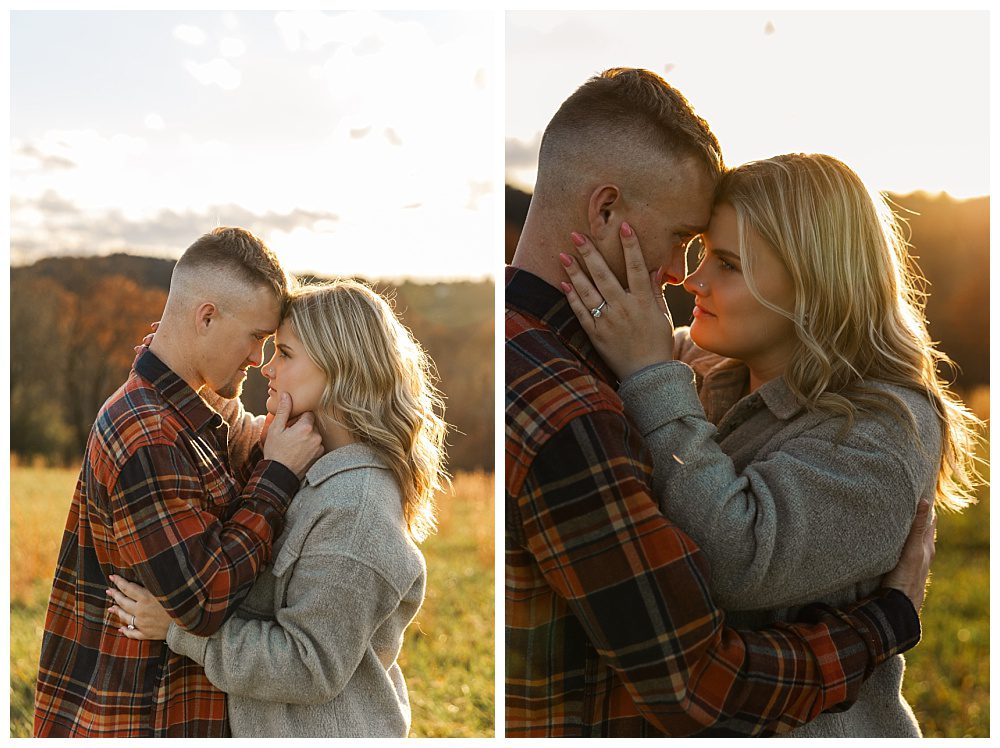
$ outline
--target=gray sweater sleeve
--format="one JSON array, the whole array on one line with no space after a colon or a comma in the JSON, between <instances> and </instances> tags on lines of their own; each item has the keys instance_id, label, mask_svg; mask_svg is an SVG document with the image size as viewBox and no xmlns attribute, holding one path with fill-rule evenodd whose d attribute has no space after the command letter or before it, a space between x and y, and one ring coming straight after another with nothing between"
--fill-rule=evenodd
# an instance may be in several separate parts
<instances>
[{"instance_id":1,"label":"gray sweater sleeve","mask_svg":"<svg viewBox=\"0 0 1000 748\"><path fill-rule=\"evenodd\" d=\"M302 704L323 703L337 696L353 675L378 625L399 605L400 597L382 576L365 564L344 555L304 554L297 561L288 585L287 605L277 610L275 620L249 620L233 617L211 638L196 637L171 624L166 641L170 649L202 664L211 683L225 692L267 701Z\"/></svg>"},{"instance_id":2,"label":"gray sweater sleeve","mask_svg":"<svg viewBox=\"0 0 1000 748\"><path fill-rule=\"evenodd\" d=\"M775 609L806 603L856 582L878 576L894 566L921 493L901 457L908 452L902 435L883 430L881 440L854 428L841 443L834 443L835 428L828 422L790 438L762 460L749 464L740 474L713 438L717 430L706 418L696 392L691 369L678 361L644 370L622 384L620 393L628 412L644 436L654 457L654 490L663 511L697 542L711 562L711 581L718 605L731 610Z\"/></svg>"}]
</instances>

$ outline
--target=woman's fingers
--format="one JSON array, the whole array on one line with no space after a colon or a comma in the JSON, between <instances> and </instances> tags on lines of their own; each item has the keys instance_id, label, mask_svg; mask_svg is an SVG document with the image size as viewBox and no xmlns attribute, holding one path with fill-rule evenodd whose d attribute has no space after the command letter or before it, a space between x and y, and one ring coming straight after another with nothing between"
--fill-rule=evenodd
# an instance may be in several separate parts
<instances>
[{"instance_id":1,"label":"woman's fingers","mask_svg":"<svg viewBox=\"0 0 1000 748\"><path fill-rule=\"evenodd\" d=\"M115 616L116 616L121 624L126 626L132 622L133 615L126 612L121 608L115 604L109 611Z\"/></svg>"},{"instance_id":2,"label":"woman's fingers","mask_svg":"<svg viewBox=\"0 0 1000 748\"><path fill-rule=\"evenodd\" d=\"M589 310L595 308L605 301L603 297L583 271L580 265L567 254L560 254L560 259L581 303L587 307L589 316Z\"/></svg>"},{"instance_id":3,"label":"woman's fingers","mask_svg":"<svg viewBox=\"0 0 1000 748\"><path fill-rule=\"evenodd\" d=\"M128 597L117 590L113 589L109 589L105 591L111 599L121 608L130 614L135 613L136 601Z\"/></svg>"},{"instance_id":4,"label":"woman's fingers","mask_svg":"<svg viewBox=\"0 0 1000 748\"><path fill-rule=\"evenodd\" d=\"M607 301L609 305L618 302L626 293L617 279L609 269L604 259L589 238L576 232L572 232L571 237L579 252L601 299ZM587 296L582 295L583 301L588 302Z\"/></svg>"},{"instance_id":5,"label":"woman's fingers","mask_svg":"<svg viewBox=\"0 0 1000 748\"><path fill-rule=\"evenodd\" d=\"M573 286L571 284L563 282L561 285L573 312L585 330L591 330L594 324L594 319L590 310L583 302Z\"/></svg>"},{"instance_id":6,"label":"woman's fingers","mask_svg":"<svg viewBox=\"0 0 1000 748\"><path fill-rule=\"evenodd\" d=\"M129 630L126 625L117 630L124 636L130 639L137 640L146 640L150 638L145 635L137 628Z\"/></svg>"},{"instance_id":7,"label":"woman's fingers","mask_svg":"<svg viewBox=\"0 0 1000 748\"><path fill-rule=\"evenodd\" d=\"M145 595L149 595L148 591L142 586L131 582L116 575L111 575L109 578L119 590L133 600L138 600Z\"/></svg>"},{"instance_id":8,"label":"woman's fingers","mask_svg":"<svg viewBox=\"0 0 1000 748\"><path fill-rule=\"evenodd\" d=\"M643 299L649 298L646 292L649 287L646 282L648 272L637 237L629 223L622 222L619 233L622 246L629 292Z\"/></svg>"}]
</instances>

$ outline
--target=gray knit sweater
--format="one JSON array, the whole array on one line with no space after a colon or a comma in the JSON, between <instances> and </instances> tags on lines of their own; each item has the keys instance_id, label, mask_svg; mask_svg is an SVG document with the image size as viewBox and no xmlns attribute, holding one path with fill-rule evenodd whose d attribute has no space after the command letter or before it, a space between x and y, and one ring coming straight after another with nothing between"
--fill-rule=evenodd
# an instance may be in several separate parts
<instances>
[{"instance_id":1,"label":"gray knit sweater","mask_svg":"<svg viewBox=\"0 0 1000 748\"><path fill-rule=\"evenodd\" d=\"M793 617L799 607L815 600L842 607L876 590L882 575L895 565L921 496L933 501L941 447L940 424L925 394L874 382L878 390L897 396L916 421L917 440L902 425L859 412L851 429L838 441L844 418L802 409L782 378L772 380L745 397L749 380L745 364L700 350L689 341L686 328L677 331L675 349L677 361L645 369L625 381L619 390L627 411L647 441L654 460L653 488L663 511L696 541L711 563L711 585L717 603L727 611L727 624L752 629ZM919 737L917 722L900 692L904 663L899 655L876 669L849 710L825 715L789 734L794 737Z\"/></svg>"},{"instance_id":2,"label":"gray knit sweater","mask_svg":"<svg viewBox=\"0 0 1000 748\"><path fill-rule=\"evenodd\" d=\"M204 665L208 680L228 694L228 708L232 735L252 737L406 737L411 721L406 686L397 662L405 630L423 601L426 574L423 557L405 531L399 484L373 448L357 442L325 454L310 469L288 511L285 529L274 544L273 565L261 573L239 611L210 638L196 637L171 623L167 640L169 648Z\"/></svg>"}]
</instances>

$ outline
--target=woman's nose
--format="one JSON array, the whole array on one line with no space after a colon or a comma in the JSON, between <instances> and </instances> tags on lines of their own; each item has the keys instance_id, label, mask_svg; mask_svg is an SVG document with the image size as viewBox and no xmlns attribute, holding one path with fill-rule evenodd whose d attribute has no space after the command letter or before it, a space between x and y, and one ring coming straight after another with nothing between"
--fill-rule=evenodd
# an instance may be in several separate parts
<instances>
[{"instance_id":1,"label":"woman's nose","mask_svg":"<svg viewBox=\"0 0 1000 748\"><path fill-rule=\"evenodd\" d=\"M699 296L704 294L706 290L705 283L701 278L700 273L696 270L695 272L687 276L682 284L685 290L694 295Z\"/></svg>"}]
</instances>

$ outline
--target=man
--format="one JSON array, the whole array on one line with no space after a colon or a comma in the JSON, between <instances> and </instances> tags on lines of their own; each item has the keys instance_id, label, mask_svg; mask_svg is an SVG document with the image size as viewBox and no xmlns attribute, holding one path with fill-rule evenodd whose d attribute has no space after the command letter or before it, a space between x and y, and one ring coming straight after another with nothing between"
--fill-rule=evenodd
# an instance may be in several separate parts
<instances>
[{"instance_id":1,"label":"man","mask_svg":"<svg viewBox=\"0 0 1000 748\"><path fill-rule=\"evenodd\" d=\"M926 505L919 513L900 567L883 581L888 588L848 610L808 607L799 623L752 632L727 629L709 594L707 563L694 543L659 511L650 491L651 457L615 393L616 379L594 350L558 287L565 279L559 254L568 252L571 231L586 232L621 283L627 279L618 236L626 223L642 238L645 265L673 283L684 278L687 241L706 227L723 159L716 138L679 93L649 71L614 68L588 81L562 105L543 134L535 192L506 283L506 736L644 736L692 734L726 720L727 734L761 735L787 731L838 705L845 709L875 665L915 644L920 635L917 615L933 545Z\"/></svg>"},{"instance_id":2,"label":"man","mask_svg":"<svg viewBox=\"0 0 1000 748\"><path fill-rule=\"evenodd\" d=\"M225 695L208 682L200 665L169 651L163 642L135 641L120 633L107 592L113 574L141 584L153 592L182 628L206 636L218 629L249 590L282 527L284 514L308 467L321 453L320 438L308 413L288 427L291 405L286 394L260 448L260 424L243 414L238 399L226 404L229 424L202 399L238 398L249 367L261 365L264 341L278 328L289 280L271 251L256 237L241 228L218 228L195 242L176 263L161 323L149 348L138 357L126 382L103 405L93 426L63 539L45 623L35 701L35 736L141 737L227 736Z\"/></svg>"}]
</instances>

